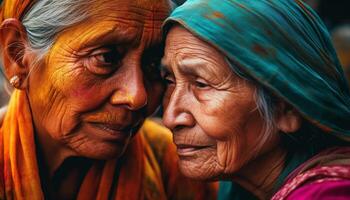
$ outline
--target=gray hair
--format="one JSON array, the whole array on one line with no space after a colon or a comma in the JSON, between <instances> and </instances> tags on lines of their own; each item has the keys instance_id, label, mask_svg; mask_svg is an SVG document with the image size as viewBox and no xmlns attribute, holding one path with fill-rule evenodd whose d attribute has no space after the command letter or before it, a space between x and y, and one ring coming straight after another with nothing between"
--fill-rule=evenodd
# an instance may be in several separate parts
<instances>
[{"instance_id":1,"label":"gray hair","mask_svg":"<svg viewBox=\"0 0 350 200\"><path fill-rule=\"evenodd\" d=\"M272 131L274 130L276 125L275 120L275 113L276 107L277 97L275 96L263 86L261 84L257 84L257 81L251 78L249 75L242 71L242 69L235 65L235 62L227 58L226 57L226 61L235 74L239 76L241 78L249 82L254 84L256 88L254 96L255 101L256 105L256 109L258 110L264 121L264 124L263 129L259 137L259 143L257 144L255 149L258 150L264 143L270 139L272 135Z\"/></svg>"},{"instance_id":2,"label":"gray hair","mask_svg":"<svg viewBox=\"0 0 350 200\"><path fill-rule=\"evenodd\" d=\"M43 58L54 43L57 34L69 27L73 25L81 22L89 17L89 11L88 7L93 3L99 0L38 0L31 8L23 17L22 22L27 32L29 47L31 51L35 52L39 59Z\"/></svg>"},{"instance_id":3,"label":"gray hair","mask_svg":"<svg viewBox=\"0 0 350 200\"><path fill-rule=\"evenodd\" d=\"M104 2L100 0L38 0L27 12L22 18L22 22L27 32L30 47L29 45L30 50L35 52L40 60L48 51L52 46L58 33L59 33L70 27L83 21L90 17L91 12L88 8L92 5L97 3L101 4ZM172 7L172 9L176 7L170 0L167 0ZM107 2L109 0L103 0Z\"/></svg>"}]
</instances>

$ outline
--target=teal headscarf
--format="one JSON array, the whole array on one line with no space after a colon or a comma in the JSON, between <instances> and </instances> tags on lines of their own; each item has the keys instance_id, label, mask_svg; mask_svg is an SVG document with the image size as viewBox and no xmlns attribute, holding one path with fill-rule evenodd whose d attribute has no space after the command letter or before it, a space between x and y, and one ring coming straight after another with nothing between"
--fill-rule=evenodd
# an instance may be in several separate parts
<instances>
[{"instance_id":1,"label":"teal headscarf","mask_svg":"<svg viewBox=\"0 0 350 200\"><path fill-rule=\"evenodd\" d=\"M238 66L264 86L291 104L305 117L324 130L341 138L349 140L350 136L350 97L349 88L326 28L314 11L299 0L260 0L256 1L246 0L187 0L184 4L176 9L166 21L164 27L165 31L175 22L180 24L195 35L219 49L234 65Z\"/></svg>"}]
</instances>

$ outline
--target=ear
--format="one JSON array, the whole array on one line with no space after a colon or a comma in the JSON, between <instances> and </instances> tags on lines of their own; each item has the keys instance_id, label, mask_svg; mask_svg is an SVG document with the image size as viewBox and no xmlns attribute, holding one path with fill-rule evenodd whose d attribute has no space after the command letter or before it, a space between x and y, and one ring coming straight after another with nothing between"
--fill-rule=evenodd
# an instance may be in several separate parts
<instances>
[{"instance_id":1,"label":"ear","mask_svg":"<svg viewBox=\"0 0 350 200\"><path fill-rule=\"evenodd\" d=\"M291 133L295 132L300 128L302 121L302 119L300 115L295 108L283 101L281 101L278 105L277 109L278 117L276 120L276 124L278 129L283 132L286 133Z\"/></svg>"},{"instance_id":2,"label":"ear","mask_svg":"<svg viewBox=\"0 0 350 200\"><path fill-rule=\"evenodd\" d=\"M27 41L27 37L25 28L19 20L12 18L3 21L0 27L0 43L1 49L3 56L3 64L4 70L8 80L16 76L18 77L19 83L17 89L24 89L27 84L27 78L29 71L30 66L29 65L30 60L26 52Z\"/></svg>"}]
</instances>

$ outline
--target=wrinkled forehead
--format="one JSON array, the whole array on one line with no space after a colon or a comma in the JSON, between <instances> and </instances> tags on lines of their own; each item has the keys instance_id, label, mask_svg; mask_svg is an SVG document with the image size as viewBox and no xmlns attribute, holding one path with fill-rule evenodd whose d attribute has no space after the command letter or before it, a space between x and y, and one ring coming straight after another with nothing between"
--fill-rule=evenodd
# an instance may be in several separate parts
<instances>
[{"instance_id":1,"label":"wrinkled forehead","mask_svg":"<svg viewBox=\"0 0 350 200\"><path fill-rule=\"evenodd\" d=\"M91 44L113 41L117 38L130 45L131 41L137 45L142 39L146 44L143 45L148 46L159 43L161 39L160 29L163 22L170 12L170 5L168 0L97 0L90 0L91 4L88 5L89 19L86 19L80 23L66 29L66 35L63 31L58 37L57 43L70 44L70 46L78 48L88 46ZM148 34L149 31L152 34Z\"/></svg>"},{"instance_id":2,"label":"wrinkled forehead","mask_svg":"<svg viewBox=\"0 0 350 200\"><path fill-rule=\"evenodd\" d=\"M148 12L149 14L158 15L168 16L170 13L170 8L171 8L169 0L101 0L97 1L95 1L91 7L91 12L101 13L99 12L102 10L107 11L107 10L116 12L119 10L123 10L123 11L135 13L140 15L140 17L144 17L145 15L144 14ZM123 16L126 17L128 16Z\"/></svg>"},{"instance_id":3,"label":"wrinkled forehead","mask_svg":"<svg viewBox=\"0 0 350 200\"><path fill-rule=\"evenodd\" d=\"M133 8L137 9L156 10L168 12L170 8L170 0L87 0L85 3L95 4L91 7L101 7L101 5L110 5L114 4L118 7L127 7L131 9ZM36 4L43 1L47 1L47 0L6 0L2 1L0 0L1 7L0 10L0 22L7 18L15 18L20 19ZM63 0L67 3L69 2L73 4L75 3L79 3L79 1L71 0ZM62 1L60 0L53 0L54 1ZM48 1L53 1L49 0Z\"/></svg>"},{"instance_id":4,"label":"wrinkled forehead","mask_svg":"<svg viewBox=\"0 0 350 200\"><path fill-rule=\"evenodd\" d=\"M116 20L122 22L120 23L133 21L136 23L141 23L144 27L159 28L161 27L164 20L169 16L171 8L170 4L168 0L110 0L108 1L104 0L102 1L97 1L90 7L91 17L97 19L105 20L107 18L112 18L112 20Z\"/></svg>"}]
</instances>

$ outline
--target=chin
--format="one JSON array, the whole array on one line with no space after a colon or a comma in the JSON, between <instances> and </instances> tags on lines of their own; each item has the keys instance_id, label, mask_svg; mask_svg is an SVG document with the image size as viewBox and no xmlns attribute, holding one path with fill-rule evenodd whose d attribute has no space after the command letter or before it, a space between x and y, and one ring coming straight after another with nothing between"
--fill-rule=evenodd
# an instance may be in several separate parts
<instances>
[{"instance_id":1,"label":"chin","mask_svg":"<svg viewBox=\"0 0 350 200\"><path fill-rule=\"evenodd\" d=\"M204 181L213 181L217 180L220 175L220 174L215 166L215 161L211 162L204 162L206 163L182 159L182 160L179 161L179 168L182 174L187 177L195 180Z\"/></svg>"},{"instance_id":2,"label":"chin","mask_svg":"<svg viewBox=\"0 0 350 200\"><path fill-rule=\"evenodd\" d=\"M117 158L121 157L124 153L127 146L127 144L123 145L113 144L114 143L110 144L102 144L91 146L89 147L76 149L77 154L84 157L92 159L103 160L108 160Z\"/></svg>"}]
</instances>

